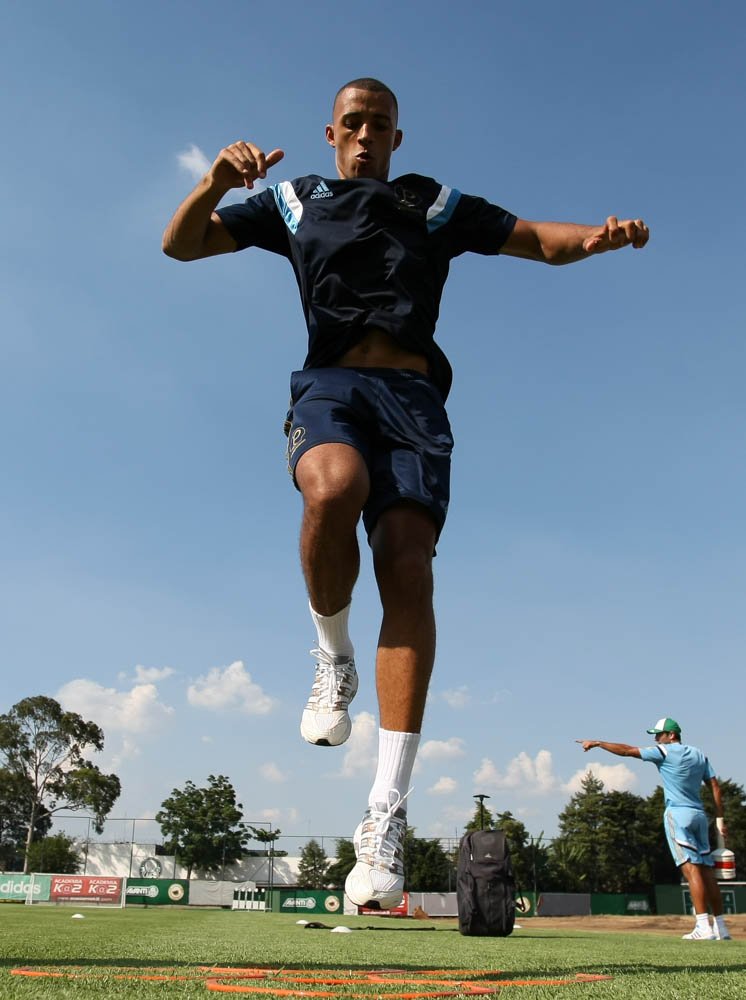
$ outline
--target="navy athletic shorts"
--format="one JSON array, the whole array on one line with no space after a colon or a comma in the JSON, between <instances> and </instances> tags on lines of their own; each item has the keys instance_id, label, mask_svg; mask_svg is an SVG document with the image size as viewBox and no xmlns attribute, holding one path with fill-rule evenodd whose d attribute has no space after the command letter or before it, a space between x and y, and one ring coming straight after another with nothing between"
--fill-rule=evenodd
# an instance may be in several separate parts
<instances>
[{"instance_id":1,"label":"navy athletic shorts","mask_svg":"<svg viewBox=\"0 0 746 1000\"><path fill-rule=\"evenodd\" d=\"M450 488L450 458L453 442L450 426L440 393L426 377L415 371L383 368L328 367L295 371L291 377L291 400L286 423L288 468L293 478L298 460L309 449L322 443L346 443L357 449L367 463L371 485L369 496L363 510L363 522L369 538L380 514L399 500L412 500L424 506L435 520L438 537L446 519Z\"/></svg>"}]
</instances>

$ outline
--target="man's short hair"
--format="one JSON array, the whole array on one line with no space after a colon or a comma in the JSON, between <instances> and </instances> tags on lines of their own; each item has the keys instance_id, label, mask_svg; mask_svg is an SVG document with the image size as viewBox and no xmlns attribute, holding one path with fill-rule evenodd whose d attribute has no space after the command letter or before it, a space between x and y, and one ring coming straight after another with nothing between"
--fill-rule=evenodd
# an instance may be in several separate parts
<instances>
[{"instance_id":1,"label":"man's short hair","mask_svg":"<svg viewBox=\"0 0 746 1000\"><path fill-rule=\"evenodd\" d=\"M356 89L371 92L385 93L389 94L393 103L397 119L398 121L398 102L395 94L388 86L379 80L374 78L357 78L347 83L340 87L335 96L333 104L333 111L340 95L347 89Z\"/></svg>"}]
</instances>

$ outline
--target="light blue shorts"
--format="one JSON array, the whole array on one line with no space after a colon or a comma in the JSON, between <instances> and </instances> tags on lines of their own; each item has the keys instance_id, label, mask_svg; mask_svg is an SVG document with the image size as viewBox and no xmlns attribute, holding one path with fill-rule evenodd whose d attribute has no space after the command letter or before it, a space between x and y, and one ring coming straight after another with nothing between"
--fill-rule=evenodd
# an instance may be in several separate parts
<instances>
[{"instance_id":1,"label":"light blue shorts","mask_svg":"<svg viewBox=\"0 0 746 1000\"><path fill-rule=\"evenodd\" d=\"M667 808L664 813L664 826L669 846L677 866L690 862L698 865L713 866L714 862L711 856L708 828L708 820L705 811L692 808L678 806Z\"/></svg>"}]
</instances>

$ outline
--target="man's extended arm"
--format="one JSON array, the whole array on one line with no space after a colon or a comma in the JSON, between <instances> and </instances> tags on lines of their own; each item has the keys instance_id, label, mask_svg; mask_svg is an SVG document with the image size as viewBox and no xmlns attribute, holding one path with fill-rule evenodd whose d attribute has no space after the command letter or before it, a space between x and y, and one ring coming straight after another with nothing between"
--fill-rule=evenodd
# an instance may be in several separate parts
<instances>
[{"instance_id":1,"label":"man's extended arm","mask_svg":"<svg viewBox=\"0 0 746 1000\"><path fill-rule=\"evenodd\" d=\"M637 249L644 247L649 237L649 230L641 219L620 221L612 215L601 228L570 223L536 222L519 219L500 253L555 265L573 263L598 254L630 245Z\"/></svg>"},{"instance_id":2,"label":"man's extended arm","mask_svg":"<svg viewBox=\"0 0 746 1000\"><path fill-rule=\"evenodd\" d=\"M195 260L236 250L236 243L214 210L229 189L239 187L252 188L254 180L265 177L267 169L281 160L285 154L278 148L266 155L254 144L243 142L236 142L221 151L209 170L176 210L163 235L162 248L166 255L182 261Z\"/></svg>"},{"instance_id":3,"label":"man's extended arm","mask_svg":"<svg viewBox=\"0 0 746 1000\"><path fill-rule=\"evenodd\" d=\"M576 742L581 744L585 752L591 749L600 748L619 756L641 758L640 748L621 743L616 743L594 740L576 740Z\"/></svg>"}]
</instances>

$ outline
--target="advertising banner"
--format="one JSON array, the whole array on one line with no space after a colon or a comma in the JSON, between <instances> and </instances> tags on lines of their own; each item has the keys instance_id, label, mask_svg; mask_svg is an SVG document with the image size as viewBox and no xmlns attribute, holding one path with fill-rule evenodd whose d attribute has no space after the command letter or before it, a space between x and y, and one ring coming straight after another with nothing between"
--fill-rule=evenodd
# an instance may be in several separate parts
<instances>
[{"instance_id":1,"label":"advertising banner","mask_svg":"<svg viewBox=\"0 0 746 1000\"><path fill-rule=\"evenodd\" d=\"M50 897L51 901L87 901L116 903L121 900L122 888L122 877L76 876L53 875L51 879Z\"/></svg>"},{"instance_id":2,"label":"advertising banner","mask_svg":"<svg viewBox=\"0 0 746 1000\"><path fill-rule=\"evenodd\" d=\"M342 912L343 892L335 891L297 889L293 890L276 890L273 894L273 900L272 909L281 912L295 912L302 916L311 913L320 913L329 914Z\"/></svg>"},{"instance_id":3,"label":"advertising banner","mask_svg":"<svg viewBox=\"0 0 746 1000\"><path fill-rule=\"evenodd\" d=\"M48 901L50 897L50 886L51 878L47 875L32 875L1 873L0 878L0 900L26 901L31 893L34 901Z\"/></svg>"},{"instance_id":4,"label":"advertising banner","mask_svg":"<svg viewBox=\"0 0 746 1000\"><path fill-rule=\"evenodd\" d=\"M149 905L186 905L189 901L189 883L185 880L181 880L146 878L128 878L125 894L126 905L138 904Z\"/></svg>"}]
</instances>

